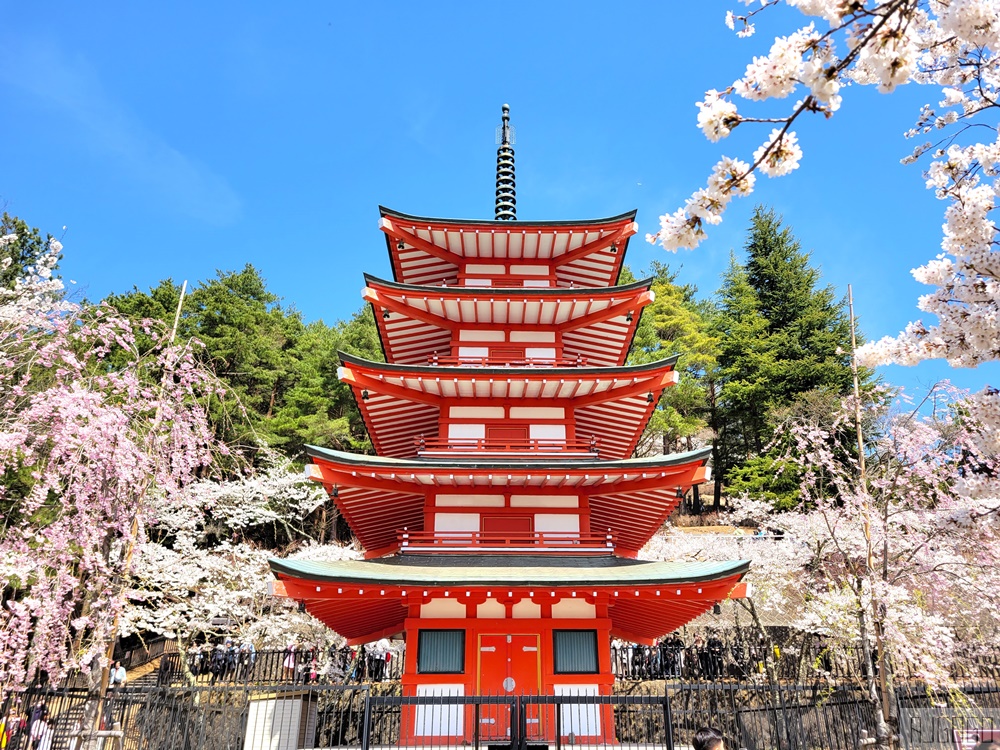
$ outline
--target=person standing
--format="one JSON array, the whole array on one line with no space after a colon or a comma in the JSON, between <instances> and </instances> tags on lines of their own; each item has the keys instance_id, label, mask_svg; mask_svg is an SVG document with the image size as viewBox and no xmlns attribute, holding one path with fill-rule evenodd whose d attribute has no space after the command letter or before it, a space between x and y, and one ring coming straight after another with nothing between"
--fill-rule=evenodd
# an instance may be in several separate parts
<instances>
[{"instance_id":1,"label":"person standing","mask_svg":"<svg viewBox=\"0 0 1000 750\"><path fill-rule=\"evenodd\" d=\"M124 687L127 681L127 673L120 661L115 661L109 673L110 687L115 689Z\"/></svg>"},{"instance_id":2,"label":"person standing","mask_svg":"<svg viewBox=\"0 0 1000 750\"><path fill-rule=\"evenodd\" d=\"M720 731L712 727L701 727L696 732L692 742L692 746L693 750L725 750L725 745L723 736Z\"/></svg>"},{"instance_id":3,"label":"person standing","mask_svg":"<svg viewBox=\"0 0 1000 750\"><path fill-rule=\"evenodd\" d=\"M667 667L667 673L669 677L678 678L682 676L683 668L683 653L685 649L683 641L679 633L675 631L665 643Z\"/></svg>"},{"instance_id":4,"label":"person standing","mask_svg":"<svg viewBox=\"0 0 1000 750\"><path fill-rule=\"evenodd\" d=\"M30 727L30 733L31 747L35 750L51 750L54 732L49 722L49 712L47 707L43 705L42 710L38 717L32 723Z\"/></svg>"},{"instance_id":5,"label":"person standing","mask_svg":"<svg viewBox=\"0 0 1000 750\"><path fill-rule=\"evenodd\" d=\"M724 645L717 632L713 630L709 632L709 637L707 643L707 647L709 654L708 667L709 665L709 675L713 678L721 678L723 675L723 659Z\"/></svg>"},{"instance_id":6,"label":"person standing","mask_svg":"<svg viewBox=\"0 0 1000 750\"><path fill-rule=\"evenodd\" d=\"M284 653L284 659L282 663L283 675L287 682L293 682L295 678L296 658L296 643L290 642L287 646Z\"/></svg>"}]
</instances>

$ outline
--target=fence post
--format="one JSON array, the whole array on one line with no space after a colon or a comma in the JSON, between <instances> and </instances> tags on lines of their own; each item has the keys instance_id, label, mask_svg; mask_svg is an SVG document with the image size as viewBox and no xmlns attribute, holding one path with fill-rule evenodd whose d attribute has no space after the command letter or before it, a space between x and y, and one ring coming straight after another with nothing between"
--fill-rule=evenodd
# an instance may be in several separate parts
<instances>
[{"instance_id":1,"label":"fence post","mask_svg":"<svg viewBox=\"0 0 1000 750\"><path fill-rule=\"evenodd\" d=\"M663 699L663 708L665 727L665 744L666 750L674 750L674 743L672 731L672 713L669 694L665 688Z\"/></svg>"},{"instance_id":2,"label":"fence post","mask_svg":"<svg viewBox=\"0 0 1000 750\"><path fill-rule=\"evenodd\" d=\"M517 705L518 727L519 734L517 746L522 750L527 750L527 717L526 706L522 696L516 696L514 705Z\"/></svg>"},{"instance_id":3,"label":"fence post","mask_svg":"<svg viewBox=\"0 0 1000 750\"><path fill-rule=\"evenodd\" d=\"M369 750L370 736L370 727L372 716L372 706L371 708L372 697L370 693L366 692L364 702L363 721L361 740L361 750Z\"/></svg>"},{"instance_id":4,"label":"fence post","mask_svg":"<svg viewBox=\"0 0 1000 750\"><path fill-rule=\"evenodd\" d=\"M557 701L554 705L555 716L554 720L556 732L556 750L561 750L562 745L561 744L562 729L561 712L562 705Z\"/></svg>"}]
</instances>

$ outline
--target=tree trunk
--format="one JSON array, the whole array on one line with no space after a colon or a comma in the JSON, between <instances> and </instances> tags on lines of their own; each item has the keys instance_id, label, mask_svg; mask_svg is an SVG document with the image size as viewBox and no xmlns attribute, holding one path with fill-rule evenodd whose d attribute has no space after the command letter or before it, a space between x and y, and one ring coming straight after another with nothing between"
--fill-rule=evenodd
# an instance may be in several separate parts
<instances>
[{"instance_id":1,"label":"tree trunk","mask_svg":"<svg viewBox=\"0 0 1000 750\"><path fill-rule=\"evenodd\" d=\"M874 710L876 727L876 748L892 748L892 737L889 726L885 720L883 697L880 692L870 647L869 628L869 620L867 611L864 606L859 606L858 613L859 627L866 685L864 686L872 703Z\"/></svg>"}]
</instances>

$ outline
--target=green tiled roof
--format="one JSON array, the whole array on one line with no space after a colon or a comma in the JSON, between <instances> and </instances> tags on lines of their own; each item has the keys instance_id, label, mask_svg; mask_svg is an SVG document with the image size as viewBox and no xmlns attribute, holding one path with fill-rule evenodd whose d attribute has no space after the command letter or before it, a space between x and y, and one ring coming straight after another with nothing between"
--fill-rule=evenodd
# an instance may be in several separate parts
<instances>
[{"instance_id":1,"label":"green tiled roof","mask_svg":"<svg viewBox=\"0 0 1000 750\"><path fill-rule=\"evenodd\" d=\"M557 557L498 555L461 556L439 554L435 556L399 556L375 560L322 562L274 559L268 561L274 573L316 582L397 585L542 585L546 586L579 585L593 586L664 585L712 581L747 572L750 564L747 560L720 562L648 562L609 557Z\"/></svg>"},{"instance_id":2,"label":"green tiled roof","mask_svg":"<svg viewBox=\"0 0 1000 750\"><path fill-rule=\"evenodd\" d=\"M549 457L542 459L504 459L499 457L487 458L407 459L357 454L309 445L304 447L308 456L342 463L410 470L441 470L450 466L466 468L501 469L520 469L533 467L559 469L584 469L591 468L595 470L637 472L671 467L697 461L706 462L712 451L711 446L681 453L615 460L587 459L556 459Z\"/></svg>"}]
</instances>

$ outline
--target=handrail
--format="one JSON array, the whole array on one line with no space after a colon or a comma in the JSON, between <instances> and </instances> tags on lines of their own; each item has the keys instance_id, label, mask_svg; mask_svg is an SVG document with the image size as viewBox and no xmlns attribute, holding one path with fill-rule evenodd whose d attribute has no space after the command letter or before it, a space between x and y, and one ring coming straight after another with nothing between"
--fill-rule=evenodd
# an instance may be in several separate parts
<instances>
[{"instance_id":1,"label":"handrail","mask_svg":"<svg viewBox=\"0 0 1000 750\"><path fill-rule=\"evenodd\" d=\"M597 437L584 440L550 439L538 438L523 440L498 440L486 438L427 438L421 436L414 438L414 444L420 452L427 451L479 451L512 452L577 453L600 455L600 441Z\"/></svg>"},{"instance_id":2,"label":"handrail","mask_svg":"<svg viewBox=\"0 0 1000 750\"><path fill-rule=\"evenodd\" d=\"M480 553L488 550L517 552L543 550L577 554L614 553L616 537L611 534L586 534L575 532L483 532L479 531L459 532L412 531L405 529L396 531L401 552L427 550L458 552L462 551Z\"/></svg>"},{"instance_id":3,"label":"handrail","mask_svg":"<svg viewBox=\"0 0 1000 750\"><path fill-rule=\"evenodd\" d=\"M426 358L429 365L455 366L506 367L580 367L587 366L588 359L584 357L564 358L489 356L484 357L466 356L446 356L431 354Z\"/></svg>"}]
</instances>

